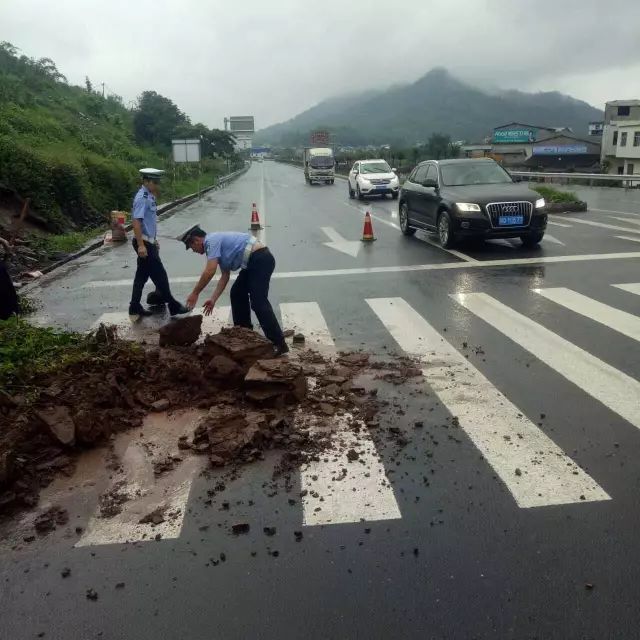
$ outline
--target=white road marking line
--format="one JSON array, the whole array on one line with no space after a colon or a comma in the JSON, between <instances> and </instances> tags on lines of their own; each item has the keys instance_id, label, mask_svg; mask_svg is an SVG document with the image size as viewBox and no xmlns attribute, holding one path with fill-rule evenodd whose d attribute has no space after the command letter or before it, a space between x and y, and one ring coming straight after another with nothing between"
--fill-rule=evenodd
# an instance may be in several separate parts
<instances>
[{"instance_id":1,"label":"white road marking line","mask_svg":"<svg viewBox=\"0 0 640 640\"><path fill-rule=\"evenodd\" d=\"M640 252L621 252L617 253L583 254L560 256L549 256L530 258L522 258L443 263L373 267L358 267L342 269L310 270L274 273L271 279L284 279L314 277L342 276L410 272L504 267L538 265L559 263L586 262L605 260L612 260L635 259L640 258ZM107 281L94 281L83 284L80 288L96 288L118 286L132 286L132 280L111 280ZM199 276L187 277L171 278L171 284L188 283L198 282Z\"/></svg>"},{"instance_id":2,"label":"white road marking line","mask_svg":"<svg viewBox=\"0 0 640 640\"><path fill-rule=\"evenodd\" d=\"M262 167L260 189L260 207L261 223L262 229L257 232L259 241L266 245L267 229L267 215L266 208L265 185L265 171L264 164L263 162Z\"/></svg>"},{"instance_id":3,"label":"white road marking line","mask_svg":"<svg viewBox=\"0 0 640 640\"><path fill-rule=\"evenodd\" d=\"M202 413L198 412L191 414L183 412L164 419L159 414L148 418L143 426L147 433L146 439L157 446L148 449L138 442L132 441L133 435L124 435L128 442L121 453L122 471L115 474L108 489L124 495L128 498L121 506L123 510L112 517L102 518L99 510L90 518L85 531L75 546L79 547L151 540L159 533L163 539L180 537L192 483L198 473L204 466L204 460L197 456L186 457L174 470L156 479L149 450L157 450L168 441L175 442L178 436L193 429ZM165 521L154 526L138 522L157 507L165 509Z\"/></svg>"},{"instance_id":4,"label":"white road marking line","mask_svg":"<svg viewBox=\"0 0 640 640\"><path fill-rule=\"evenodd\" d=\"M573 225L555 222L550 220L548 220L547 223L548 225L561 227L566 228L571 228Z\"/></svg>"},{"instance_id":5,"label":"white road marking line","mask_svg":"<svg viewBox=\"0 0 640 640\"><path fill-rule=\"evenodd\" d=\"M486 294L481 293L453 295L459 303L544 363L591 396L636 427L640 429L640 385L638 381L585 351L525 316L513 310Z\"/></svg>"},{"instance_id":6,"label":"white road marking line","mask_svg":"<svg viewBox=\"0 0 640 640\"><path fill-rule=\"evenodd\" d=\"M402 517L392 488L372 438L365 428L356 439L350 428L340 428L340 417L335 417L338 427L335 437L336 451L325 454L320 461L307 463L300 470L301 488L308 493L303 497L303 525L309 526L393 519ZM284 303L280 305L283 326L300 330L308 339L307 346L331 354L335 353L335 345L319 306L315 302L307 303ZM354 447L360 454L358 461L348 462L345 451Z\"/></svg>"},{"instance_id":7,"label":"white road marking line","mask_svg":"<svg viewBox=\"0 0 640 640\"><path fill-rule=\"evenodd\" d=\"M611 210L597 209L589 208L588 210L589 212L610 213L625 215L634 216L640 216L640 213L636 212L630 212Z\"/></svg>"},{"instance_id":8,"label":"white road marking line","mask_svg":"<svg viewBox=\"0 0 640 640\"><path fill-rule=\"evenodd\" d=\"M102 314L93 324L91 329L95 329L101 324L116 326L120 338L127 340L150 340L157 339L157 333L160 327L170 322L170 318L165 314L156 315L133 322L127 312L113 312ZM203 315L202 330L202 335L219 332L222 327L229 324L231 308L230 306L215 307L210 317ZM194 314L203 313L203 309L196 309Z\"/></svg>"},{"instance_id":9,"label":"white road marking line","mask_svg":"<svg viewBox=\"0 0 640 640\"><path fill-rule=\"evenodd\" d=\"M322 243L328 247L344 253L353 257L357 258L359 251L362 246L362 242L360 240L354 241L350 241L345 238L332 227L321 227L321 229L331 241Z\"/></svg>"},{"instance_id":10,"label":"white road marking line","mask_svg":"<svg viewBox=\"0 0 640 640\"><path fill-rule=\"evenodd\" d=\"M218 333L222 327L229 325L231 320L231 307L229 306L214 307L211 316L206 316L203 314L202 330L202 335ZM195 313L203 313L202 308Z\"/></svg>"},{"instance_id":11,"label":"white road marking line","mask_svg":"<svg viewBox=\"0 0 640 640\"><path fill-rule=\"evenodd\" d=\"M280 308L283 328L288 329L293 329L297 332L302 333L305 337L305 346L315 349L320 348L331 352L335 351L335 345L326 322L319 305L315 302L300 302L298 303L284 303L280 304Z\"/></svg>"},{"instance_id":12,"label":"white road marking line","mask_svg":"<svg viewBox=\"0 0 640 640\"><path fill-rule=\"evenodd\" d=\"M478 262L476 259L463 253L456 250L451 249L447 249L443 247L437 242L428 237L427 232L422 232L419 239L424 242L441 250L446 252L467 262Z\"/></svg>"},{"instance_id":13,"label":"white road marking line","mask_svg":"<svg viewBox=\"0 0 640 640\"><path fill-rule=\"evenodd\" d=\"M623 284L617 284L611 285L617 288L640 296L640 283L625 283Z\"/></svg>"},{"instance_id":14,"label":"white road marking line","mask_svg":"<svg viewBox=\"0 0 640 640\"><path fill-rule=\"evenodd\" d=\"M599 222L581 219L572 219L571 220L576 223L591 226L625 232L630 233L640 233L640 229L636 229L627 227L622 227L617 225L613 225L606 223ZM567 218L555 217L553 219L567 220Z\"/></svg>"},{"instance_id":15,"label":"white road marking line","mask_svg":"<svg viewBox=\"0 0 640 640\"><path fill-rule=\"evenodd\" d=\"M614 236L615 238L635 242L640 242L640 237L620 236Z\"/></svg>"},{"instance_id":16,"label":"white road marking line","mask_svg":"<svg viewBox=\"0 0 640 640\"><path fill-rule=\"evenodd\" d=\"M501 479L520 507L526 508L582 502L581 495L588 501L606 500L611 498L594 480L574 463L555 443L530 421L478 370L450 344L402 298L367 299L367 302L405 352L419 356L423 362L423 376L451 413L458 418L459 424Z\"/></svg>"},{"instance_id":17,"label":"white road marking line","mask_svg":"<svg viewBox=\"0 0 640 640\"><path fill-rule=\"evenodd\" d=\"M606 216L608 217L614 220L615 220L636 225L640 225L640 219L638 220L627 218L622 218L618 216Z\"/></svg>"},{"instance_id":18,"label":"white road marking line","mask_svg":"<svg viewBox=\"0 0 640 640\"><path fill-rule=\"evenodd\" d=\"M565 246L565 243L564 243L555 237L550 234L546 233L545 233L543 241L548 241L555 244L563 246Z\"/></svg>"},{"instance_id":19,"label":"white road marking line","mask_svg":"<svg viewBox=\"0 0 640 640\"><path fill-rule=\"evenodd\" d=\"M640 342L640 318L634 315L607 305L570 289L561 288L553 288L533 289L536 293L564 307L615 330L622 334Z\"/></svg>"}]
</instances>

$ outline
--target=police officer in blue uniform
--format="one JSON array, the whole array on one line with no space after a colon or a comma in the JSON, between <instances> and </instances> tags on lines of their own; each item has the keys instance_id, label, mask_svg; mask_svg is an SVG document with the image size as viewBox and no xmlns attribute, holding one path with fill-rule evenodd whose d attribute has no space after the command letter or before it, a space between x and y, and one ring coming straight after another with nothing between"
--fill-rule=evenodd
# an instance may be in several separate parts
<instances>
[{"instance_id":1,"label":"police officer in blue uniform","mask_svg":"<svg viewBox=\"0 0 640 640\"><path fill-rule=\"evenodd\" d=\"M252 308L265 335L274 344L274 355L279 356L289 351L282 331L268 298L270 279L275 267L275 259L267 247L250 234L235 232L216 232L208 234L195 224L178 238L185 244L186 249L206 256L207 260L206 266L198 282L186 302L188 308L192 309L196 305L199 295L213 278L219 265L221 272L221 277L210 298L203 303L205 315L209 315L228 284L231 271L240 271L230 291L233 321L235 326L253 328L251 321Z\"/></svg>"},{"instance_id":2,"label":"police officer in blue uniform","mask_svg":"<svg viewBox=\"0 0 640 640\"><path fill-rule=\"evenodd\" d=\"M159 183L164 171L151 168L140 169L142 180L142 185L134 198L132 210L133 228L135 236L133 240L133 247L137 254L137 266L129 309L129 315L138 318L151 315L151 312L144 308L141 303L142 292L149 277L156 286L156 291L162 301L169 304L169 311L172 316L184 314L190 312L187 308L175 299L171 293L168 277L159 255L159 244L157 238L157 210L156 197L159 191Z\"/></svg>"}]
</instances>

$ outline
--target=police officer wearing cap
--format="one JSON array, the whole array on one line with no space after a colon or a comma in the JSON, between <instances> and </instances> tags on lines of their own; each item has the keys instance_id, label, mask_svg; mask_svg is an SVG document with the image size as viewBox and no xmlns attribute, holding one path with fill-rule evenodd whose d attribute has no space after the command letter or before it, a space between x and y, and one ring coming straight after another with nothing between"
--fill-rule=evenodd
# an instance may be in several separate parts
<instances>
[{"instance_id":1,"label":"police officer wearing cap","mask_svg":"<svg viewBox=\"0 0 640 640\"><path fill-rule=\"evenodd\" d=\"M231 271L240 271L230 291L233 321L235 326L252 328L251 317L252 308L265 335L274 344L274 353L277 357L289 351L282 331L268 298L270 279L275 267L275 259L267 247L250 234L235 232L221 232L207 233L196 224L178 238L185 244L185 248L206 256L207 260L206 266L196 286L187 299L187 307L191 309L196 305L199 295L213 278L219 265L221 272L221 277L210 298L203 303L205 315L209 315L228 284Z\"/></svg>"},{"instance_id":2,"label":"police officer wearing cap","mask_svg":"<svg viewBox=\"0 0 640 640\"><path fill-rule=\"evenodd\" d=\"M132 245L138 256L129 311L129 315L133 317L151 316L151 312L144 308L141 303L142 293L147 280L151 278L162 301L169 304L169 311L172 316L188 313L188 309L174 298L171 293L168 277L159 255L159 244L157 238L157 210L156 197L159 191L159 182L164 171L151 168L140 169L142 180L142 185L134 197L132 210L133 228L135 236Z\"/></svg>"}]
</instances>

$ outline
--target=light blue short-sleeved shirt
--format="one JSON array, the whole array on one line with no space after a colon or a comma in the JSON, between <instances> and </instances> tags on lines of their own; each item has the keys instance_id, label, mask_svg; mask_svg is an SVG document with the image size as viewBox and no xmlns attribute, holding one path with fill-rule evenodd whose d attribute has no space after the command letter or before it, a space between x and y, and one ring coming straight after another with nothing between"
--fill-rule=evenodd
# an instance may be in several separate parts
<instances>
[{"instance_id":1,"label":"light blue short-sleeved shirt","mask_svg":"<svg viewBox=\"0 0 640 640\"><path fill-rule=\"evenodd\" d=\"M132 217L141 221L142 233L155 240L157 232L157 207L155 198L146 187L142 186L136 194L133 201L132 213Z\"/></svg>"},{"instance_id":2,"label":"light blue short-sleeved shirt","mask_svg":"<svg viewBox=\"0 0 640 640\"><path fill-rule=\"evenodd\" d=\"M204 242L205 252L208 260L217 259L222 271L234 271L241 268L246 246L253 238L250 234L238 232L213 232L206 235Z\"/></svg>"}]
</instances>

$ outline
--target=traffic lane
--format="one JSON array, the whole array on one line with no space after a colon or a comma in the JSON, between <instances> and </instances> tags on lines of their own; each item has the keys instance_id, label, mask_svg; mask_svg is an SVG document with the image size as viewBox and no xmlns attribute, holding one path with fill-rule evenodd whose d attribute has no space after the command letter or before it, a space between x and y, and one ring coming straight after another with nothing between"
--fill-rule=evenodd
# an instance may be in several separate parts
<instances>
[{"instance_id":1,"label":"traffic lane","mask_svg":"<svg viewBox=\"0 0 640 640\"><path fill-rule=\"evenodd\" d=\"M116 638L170 636L205 637L213 624L221 637L358 637L365 634L383 639L402 629L402 637L510 637L596 634L632 627L636 620L637 574L628 559L635 549L636 513L622 514L609 503L579 504L566 508L516 509L498 483L491 479L476 451L441 436L439 445L428 444L436 456L428 459L409 444L398 468L390 457L388 467L397 469L392 481L403 510L403 520L304 528L300 543L293 533L301 527L278 496L260 500L250 509L259 511L247 536L229 536L228 523L245 519L245 507L223 492L214 497L212 506L205 509L206 488L215 485L202 477L194 493L184 536L177 540L77 549L63 545L38 553L27 552L2 558L3 618L11 638L32 637L43 631L53 638L103 636ZM423 402L408 408L406 421L423 414ZM98 593L98 601L90 603L84 595L90 587ZM277 527L275 536L264 536L261 524ZM428 421L426 432L439 424L440 416ZM230 499L230 511L220 509L222 499ZM72 569L69 578L60 577L64 567ZM258 478L238 478L245 486ZM483 483L492 489L483 493Z\"/></svg>"},{"instance_id":2,"label":"traffic lane","mask_svg":"<svg viewBox=\"0 0 640 640\"><path fill-rule=\"evenodd\" d=\"M264 162L266 190L266 228L262 235L276 257L279 269L285 271L297 270L301 268L316 269L326 268L328 264L336 268L347 268L355 266L383 266L450 261L457 258L438 248L425 244L406 243L389 210L371 207L368 203L355 203L349 200L345 189L341 189L341 180L332 185L306 185L302 171L288 165ZM366 211L372 212L375 242L371 244L359 244L363 234L364 218ZM334 230L339 236L336 249L326 245L334 239L329 234ZM346 241L343 252L339 249L342 238Z\"/></svg>"}]
</instances>

